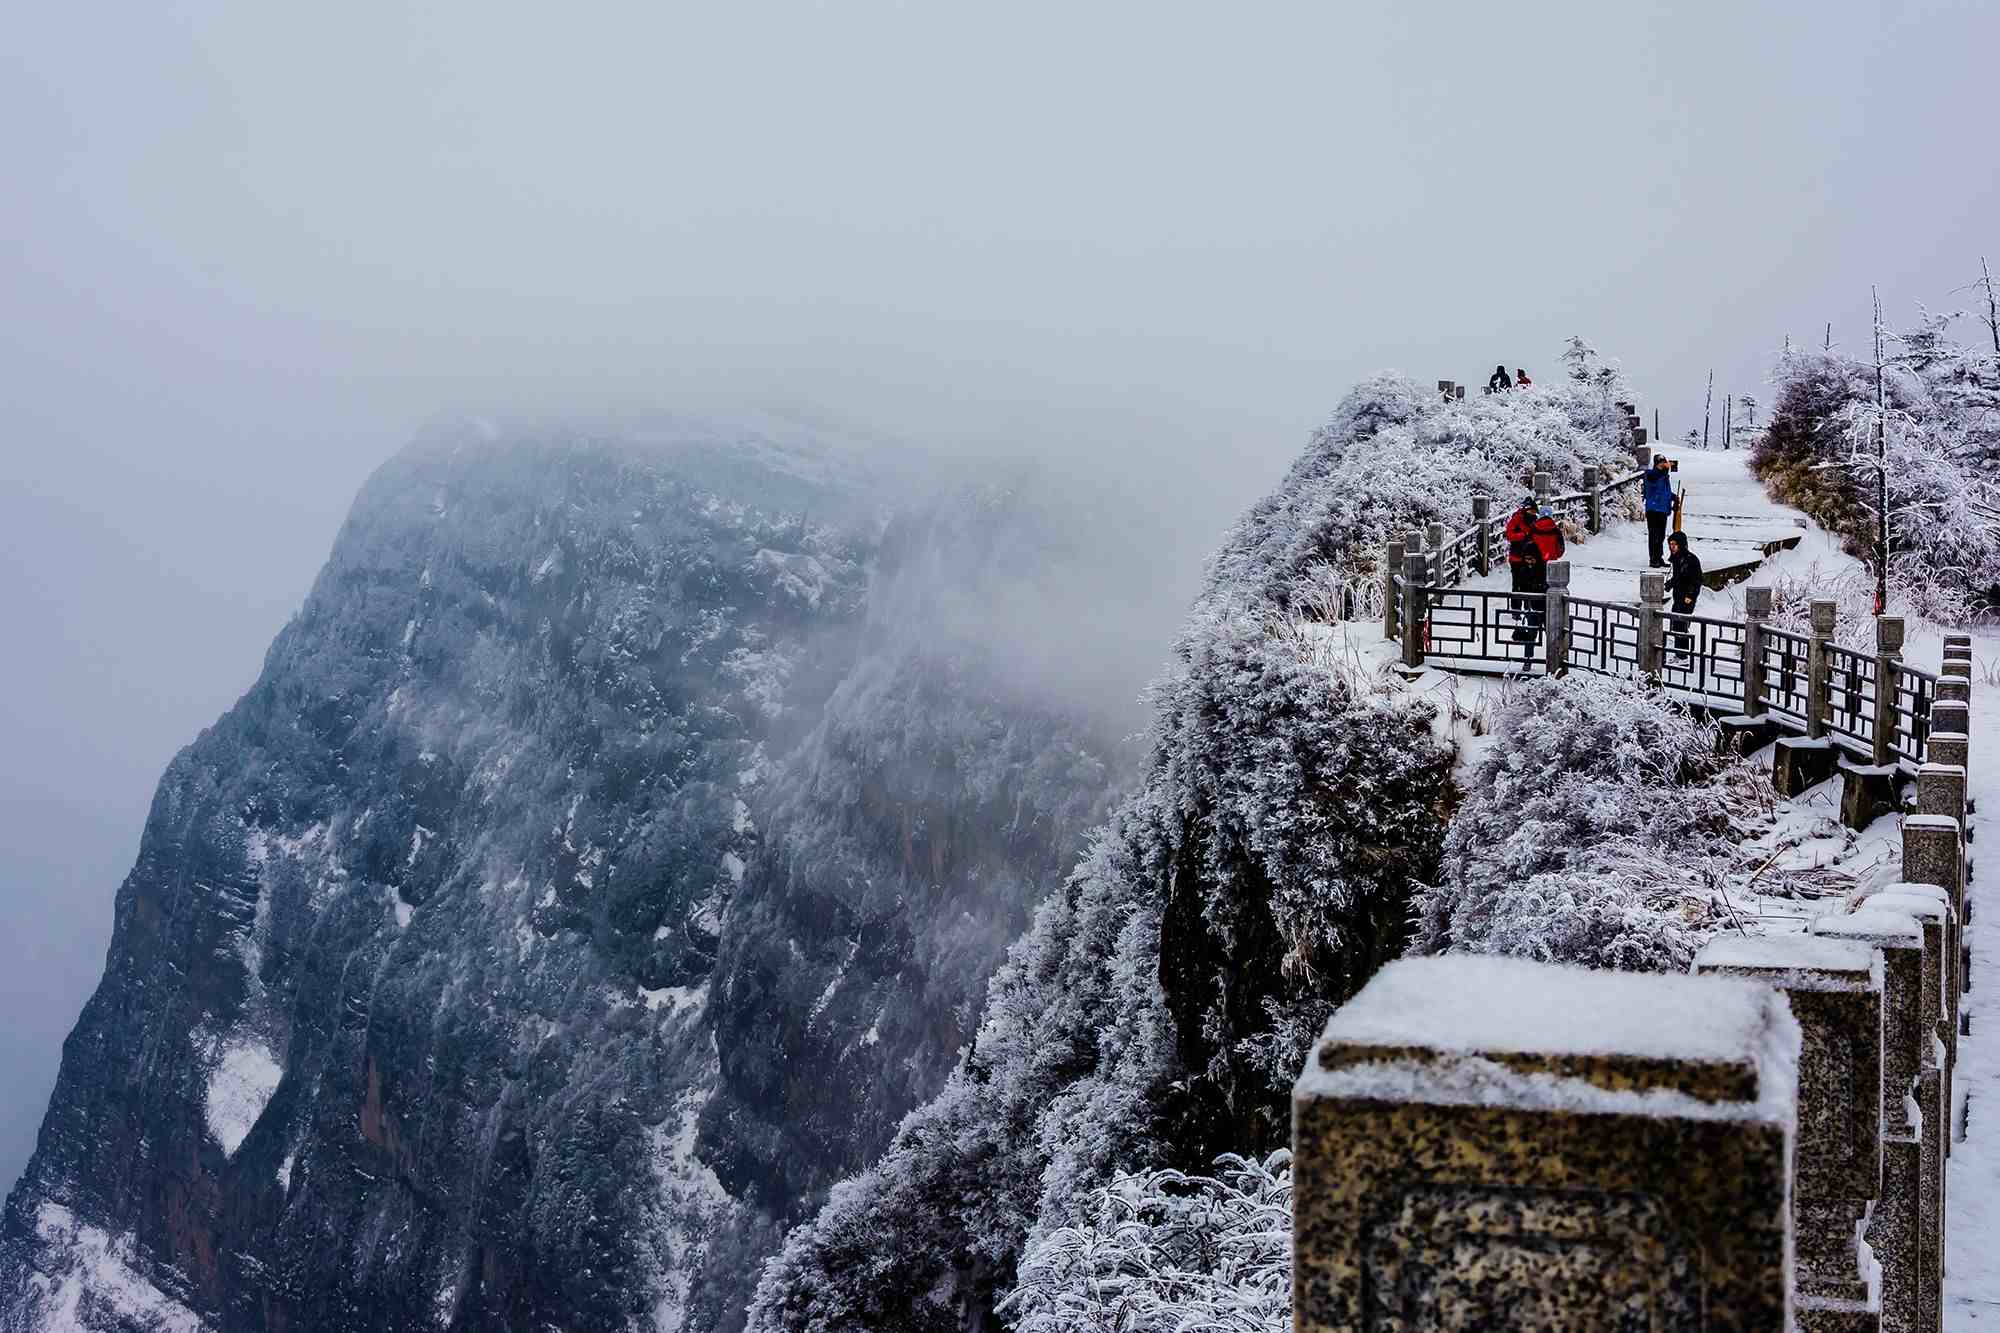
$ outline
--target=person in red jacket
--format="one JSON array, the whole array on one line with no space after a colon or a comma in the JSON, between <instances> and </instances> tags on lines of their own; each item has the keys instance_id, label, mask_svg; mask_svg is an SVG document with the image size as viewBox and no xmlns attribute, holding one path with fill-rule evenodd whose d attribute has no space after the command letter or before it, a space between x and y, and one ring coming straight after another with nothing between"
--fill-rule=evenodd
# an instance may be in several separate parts
<instances>
[{"instance_id":1,"label":"person in red jacket","mask_svg":"<svg viewBox=\"0 0 2000 1333\"><path fill-rule=\"evenodd\" d=\"M1564 538L1551 506L1538 504L1534 496L1525 497L1505 526L1512 591L1524 595L1514 599L1514 612L1517 624L1512 636L1515 641L1533 645L1543 627L1548 562L1562 558L1566 550Z\"/></svg>"}]
</instances>

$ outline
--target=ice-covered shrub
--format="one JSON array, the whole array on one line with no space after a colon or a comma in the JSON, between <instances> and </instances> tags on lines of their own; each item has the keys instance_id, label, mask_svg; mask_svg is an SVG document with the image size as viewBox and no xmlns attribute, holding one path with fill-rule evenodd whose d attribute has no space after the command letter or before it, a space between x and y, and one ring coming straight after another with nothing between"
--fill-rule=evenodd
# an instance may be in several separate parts
<instances>
[{"instance_id":1,"label":"ice-covered shrub","mask_svg":"<svg viewBox=\"0 0 2000 1333\"><path fill-rule=\"evenodd\" d=\"M1045 1235L1022 1259L1017 1288L1002 1306L1017 1333L1078 1333L1082 1330L1115 1330L1119 1333L1287 1333L1290 1327L1291 1233L1290 1152L1280 1149L1259 1163L1229 1154L1217 1160L1214 1175L1192 1176L1169 1170L1120 1177L1092 1193L1082 1221Z\"/></svg>"},{"instance_id":2,"label":"ice-covered shrub","mask_svg":"<svg viewBox=\"0 0 2000 1333\"><path fill-rule=\"evenodd\" d=\"M1688 923L1687 901L1701 889L1704 858L1721 851L1729 836L1729 811L1721 792L1701 781L1714 770L1710 733L1677 706L1629 681L1593 675L1533 681L1512 698L1497 720L1493 744L1476 768L1447 837L1442 880L1419 893L1416 952L1477 951L1628 970L1676 970L1686 966L1699 939Z\"/></svg>"},{"instance_id":3,"label":"ice-covered shrub","mask_svg":"<svg viewBox=\"0 0 2000 1333\"><path fill-rule=\"evenodd\" d=\"M1802 508L1824 527L1841 535L1850 553L1873 562L1879 542L1877 456L1885 459L1890 583L1901 586L1911 607L1934 619L1963 618L1992 607L2000 589L2000 353L1956 341L1949 332L1960 315L1922 312L1915 327L1885 331L1879 404L1876 363L1827 350L1788 349L1775 370L1777 397L1771 421L1756 443L1752 464L1775 497Z\"/></svg>"},{"instance_id":4,"label":"ice-covered shrub","mask_svg":"<svg viewBox=\"0 0 2000 1333\"><path fill-rule=\"evenodd\" d=\"M1278 488L1241 518L1210 565L1209 592L1275 603L1281 611L1304 611L1298 595L1314 587L1305 572L1325 566L1348 578L1375 574L1388 537L1436 521L1455 534L1471 523L1471 497L1484 494L1502 505L1529 484L1535 471L1549 472L1559 492L1581 486L1583 467L1598 464L1614 473L1632 466L1622 412L1614 406L1623 384L1615 370L1597 369L1585 380L1558 378L1525 390L1449 402L1400 375L1385 373L1367 379L1347 395Z\"/></svg>"}]
</instances>

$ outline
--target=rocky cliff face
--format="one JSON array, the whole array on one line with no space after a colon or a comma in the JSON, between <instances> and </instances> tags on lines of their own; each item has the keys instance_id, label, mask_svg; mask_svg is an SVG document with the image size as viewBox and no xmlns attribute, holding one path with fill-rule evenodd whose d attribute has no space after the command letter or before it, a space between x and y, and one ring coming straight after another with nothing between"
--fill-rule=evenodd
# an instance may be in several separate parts
<instances>
[{"instance_id":1,"label":"rocky cliff face","mask_svg":"<svg viewBox=\"0 0 2000 1333\"><path fill-rule=\"evenodd\" d=\"M123 887L105 977L70 1038L36 1155L0 1218L0 1330L712 1329L737 1327L758 1262L834 1180L873 1159L906 1111L936 1093L972 1032L986 982L1035 901L1069 864L1126 773L1115 715L1062 707L982 624L1076 574L1038 507L989 489L882 521L878 484L832 456L777 440L680 425L613 442L433 432L370 480L303 610L275 641L258 684L169 767Z\"/></svg>"}]
</instances>

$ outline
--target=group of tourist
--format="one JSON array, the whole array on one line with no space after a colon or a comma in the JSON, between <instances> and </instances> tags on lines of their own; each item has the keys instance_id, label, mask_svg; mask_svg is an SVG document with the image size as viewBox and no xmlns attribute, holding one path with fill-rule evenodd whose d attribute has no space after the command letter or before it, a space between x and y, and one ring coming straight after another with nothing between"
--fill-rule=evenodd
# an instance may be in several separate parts
<instances>
[{"instance_id":1,"label":"group of tourist","mask_svg":"<svg viewBox=\"0 0 2000 1333\"><path fill-rule=\"evenodd\" d=\"M1525 497L1505 525L1512 593L1523 594L1514 600L1515 625L1513 641L1533 645L1543 629L1548 563L1563 557L1567 546L1552 504L1531 494ZM1665 455L1657 456L1643 479L1642 494L1648 529L1648 568L1666 568L1671 610L1678 615L1692 615L1703 585L1703 568L1682 530L1667 531L1678 504L1672 477L1675 465ZM1688 637L1676 633L1674 640L1685 653Z\"/></svg>"},{"instance_id":2,"label":"group of tourist","mask_svg":"<svg viewBox=\"0 0 2000 1333\"><path fill-rule=\"evenodd\" d=\"M1530 387L1532 382L1525 369L1517 368L1511 379L1504 364L1497 365L1489 379L1486 392L1491 393L1507 391L1512 389Z\"/></svg>"}]
</instances>

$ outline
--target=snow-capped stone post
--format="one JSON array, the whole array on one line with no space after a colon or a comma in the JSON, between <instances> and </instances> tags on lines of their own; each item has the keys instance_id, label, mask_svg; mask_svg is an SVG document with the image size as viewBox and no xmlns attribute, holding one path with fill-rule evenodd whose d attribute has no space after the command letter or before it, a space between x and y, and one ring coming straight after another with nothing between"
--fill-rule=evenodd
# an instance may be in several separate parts
<instances>
[{"instance_id":1,"label":"snow-capped stone post","mask_svg":"<svg viewBox=\"0 0 2000 1333\"><path fill-rule=\"evenodd\" d=\"M1875 896L1885 900L1911 898L1932 902L1944 909L1942 952L1939 981L1941 988L1938 1036L1944 1044L1947 1094L1950 1090L1950 1080L1955 1068L1958 1041L1957 1020L1963 975L1962 961L1958 952L1963 938L1962 925L1951 911L1948 893L1937 885L1911 882L1896 882L1876 891Z\"/></svg>"},{"instance_id":2,"label":"snow-capped stone post","mask_svg":"<svg viewBox=\"0 0 2000 1333\"><path fill-rule=\"evenodd\" d=\"M1601 468L1596 465L1587 465L1583 471L1583 482L1586 493L1586 528L1593 535L1602 531L1602 506L1603 496L1601 480Z\"/></svg>"},{"instance_id":3,"label":"snow-capped stone post","mask_svg":"<svg viewBox=\"0 0 2000 1333\"><path fill-rule=\"evenodd\" d=\"M1333 1015L1293 1090L1294 1328L1298 1333L1430 1328L1553 1330L1704 1327L1765 1330L1791 1327L1791 1204L1801 1033L1783 996L1765 984L1736 978L1587 971L1490 956L1454 955L1393 961Z\"/></svg>"},{"instance_id":4,"label":"snow-capped stone post","mask_svg":"<svg viewBox=\"0 0 2000 1333\"><path fill-rule=\"evenodd\" d=\"M1920 1116L1920 1237L1924 1282L1942 1287L1945 1196L1945 1159L1948 1153L1946 1129L1950 1090L1947 1054L1937 1031L1944 1012L1943 996L1947 980L1948 906L1929 894L1884 892L1865 899L1864 907L1908 914L1918 922L1923 934L1920 1014L1923 1024L1920 1036L1921 1057L1915 1095ZM1920 1326L1936 1329L1935 1319Z\"/></svg>"},{"instance_id":5,"label":"snow-capped stone post","mask_svg":"<svg viewBox=\"0 0 2000 1333\"><path fill-rule=\"evenodd\" d=\"M1945 656L1941 662L1940 677L1958 677L1970 681L1972 664L1969 655L1965 657Z\"/></svg>"},{"instance_id":6,"label":"snow-capped stone post","mask_svg":"<svg viewBox=\"0 0 2000 1333\"><path fill-rule=\"evenodd\" d=\"M1933 732L1927 738L1926 753L1930 762L1963 768L1967 766L1969 745L1968 737L1963 733Z\"/></svg>"},{"instance_id":7,"label":"snow-capped stone post","mask_svg":"<svg viewBox=\"0 0 2000 1333\"><path fill-rule=\"evenodd\" d=\"M1392 538L1387 541L1383 570L1384 637L1393 642L1399 638L1401 621L1397 585L1404 567L1405 547L1403 540Z\"/></svg>"},{"instance_id":8,"label":"snow-capped stone post","mask_svg":"<svg viewBox=\"0 0 2000 1333\"><path fill-rule=\"evenodd\" d=\"M1638 469L1643 473L1651 469L1653 449L1646 445L1642 439L1634 450L1634 454Z\"/></svg>"},{"instance_id":9,"label":"snow-capped stone post","mask_svg":"<svg viewBox=\"0 0 2000 1333\"><path fill-rule=\"evenodd\" d=\"M1426 527L1425 542L1430 581L1433 586L1446 586L1451 582L1445 569L1446 529L1442 523L1434 522Z\"/></svg>"},{"instance_id":10,"label":"snow-capped stone post","mask_svg":"<svg viewBox=\"0 0 2000 1333\"><path fill-rule=\"evenodd\" d=\"M1537 471L1532 474L1532 486L1538 509L1548 504L1553 493L1552 475L1543 471Z\"/></svg>"},{"instance_id":11,"label":"snow-capped stone post","mask_svg":"<svg viewBox=\"0 0 2000 1333\"><path fill-rule=\"evenodd\" d=\"M1960 765L1933 761L1920 764L1917 774L1917 809L1920 814L1949 816L1963 827L1967 780L1966 769Z\"/></svg>"},{"instance_id":12,"label":"snow-capped stone post","mask_svg":"<svg viewBox=\"0 0 2000 1333\"><path fill-rule=\"evenodd\" d=\"M1828 648L1835 630L1838 604L1832 599L1814 599L1810 604L1811 638L1808 651L1808 672L1807 725L1809 738L1817 739L1825 736L1830 712L1830 666Z\"/></svg>"},{"instance_id":13,"label":"snow-capped stone post","mask_svg":"<svg viewBox=\"0 0 2000 1333\"><path fill-rule=\"evenodd\" d=\"M1571 571L1567 559L1559 559L1549 563L1546 570L1547 588L1545 596L1545 669L1552 677L1565 669L1568 638L1568 594Z\"/></svg>"},{"instance_id":14,"label":"snow-capped stone post","mask_svg":"<svg viewBox=\"0 0 2000 1333\"><path fill-rule=\"evenodd\" d=\"M1905 624L1902 617L1882 616L1876 619L1877 652L1875 661L1876 683L1873 724L1874 728L1872 764L1887 767L1895 762L1895 680L1905 638Z\"/></svg>"},{"instance_id":15,"label":"snow-capped stone post","mask_svg":"<svg viewBox=\"0 0 2000 1333\"><path fill-rule=\"evenodd\" d=\"M1477 540L1474 555L1474 568L1481 577L1491 573L1492 555L1492 499L1487 496L1475 496L1472 502L1473 517L1477 534Z\"/></svg>"},{"instance_id":16,"label":"snow-capped stone post","mask_svg":"<svg viewBox=\"0 0 2000 1333\"><path fill-rule=\"evenodd\" d=\"M1423 628L1426 608L1427 555L1420 549L1406 551L1401 602L1403 664L1409 668L1421 667L1424 659Z\"/></svg>"},{"instance_id":17,"label":"snow-capped stone post","mask_svg":"<svg viewBox=\"0 0 2000 1333\"><path fill-rule=\"evenodd\" d=\"M1969 681L1967 680L1964 691L1968 696L1966 701L1950 698L1940 697L1934 700L1931 710L1931 726L1933 731L1962 734L1969 733ZM1938 682L1941 691L1952 678L1944 675ZM1948 660L1943 665L1948 667L1954 664Z\"/></svg>"},{"instance_id":18,"label":"snow-capped stone post","mask_svg":"<svg viewBox=\"0 0 2000 1333\"><path fill-rule=\"evenodd\" d=\"M1922 999L1923 934L1918 922L1906 913L1866 908L1855 913L1822 917L1811 926L1815 935L1864 942L1882 954L1881 1186L1865 1235L1882 1268L1881 1326L1885 1333L1905 1333L1927 1327L1919 1318L1927 1293L1922 1282L1921 1206L1922 1198L1922 1147L1920 1130L1913 1112L1926 1032Z\"/></svg>"},{"instance_id":19,"label":"snow-capped stone post","mask_svg":"<svg viewBox=\"0 0 2000 1333\"><path fill-rule=\"evenodd\" d=\"M1961 820L1948 814L1920 813L1905 817L1902 830L1903 879L1908 882L1935 885L1944 890L1956 916L1964 918L1964 868ZM1921 802L1924 789L1920 771L1919 798ZM1939 790L1934 783L1933 794Z\"/></svg>"},{"instance_id":20,"label":"snow-capped stone post","mask_svg":"<svg viewBox=\"0 0 2000 1333\"><path fill-rule=\"evenodd\" d=\"M1664 572L1649 569L1640 573L1639 613L1639 671L1647 680L1657 680L1660 672L1666 590Z\"/></svg>"},{"instance_id":21,"label":"snow-capped stone post","mask_svg":"<svg viewBox=\"0 0 2000 1333\"><path fill-rule=\"evenodd\" d=\"M1860 1266L1854 1226L1878 1191L1881 1166L1881 984L1873 948L1858 941L1790 934L1753 936L1721 935L1708 942L1694 962L1695 973L1749 977L1784 991L1801 1030L1797 1159L1793 1204L1800 1328L1844 1327L1857 1314L1880 1318Z\"/></svg>"}]
</instances>

